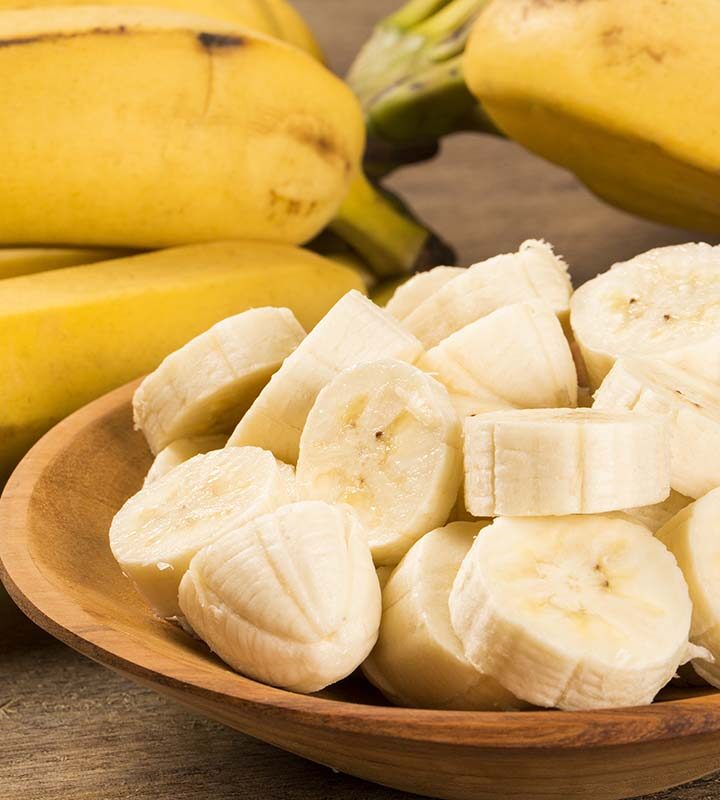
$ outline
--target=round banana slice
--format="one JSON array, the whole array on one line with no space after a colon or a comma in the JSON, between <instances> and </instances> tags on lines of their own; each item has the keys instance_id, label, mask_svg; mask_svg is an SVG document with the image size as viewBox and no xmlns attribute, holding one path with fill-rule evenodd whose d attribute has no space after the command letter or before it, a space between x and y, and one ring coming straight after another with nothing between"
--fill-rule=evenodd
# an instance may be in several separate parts
<instances>
[{"instance_id":1,"label":"round banana slice","mask_svg":"<svg viewBox=\"0 0 720 800\"><path fill-rule=\"evenodd\" d=\"M643 527L615 515L520 519L498 518L478 536L458 572L449 599L451 621L467 658L479 671L492 676L516 696L535 705L572 710L649 704L685 660L697 652L688 642L692 607L683 575L668 550Z\"/></svg>"},{"instance_id":2,"label":"round banana slice","mask_svg":"<svg viewBox=\"0 0 720 800\"><path fill-rule=\"evenodd\" d=\"M720 537L718 533L718 522L720 518L720 489L715 489L682 510L657 532L657 536L673 554L687 581L693 606L691 632L693 642L707 649L708 653L692 661L692 666L701 677L713 686L720 688L720 594L718 590L720 575Z\"/></svg>"},{"instance_id":3,"label":"round banana slice","mask_svg":"<svg viewBox=\"0 0 720 800\"><path fill-rule=\"evenodd\" d=\"M410 707L477 710L518 708L525 706L493 679L476 670L464 656L461 645L451 626L448 605L449 593L459 568L479 531L488 523L455 522L427 534L414 544L396 569L383 591L383 613L377 645L363 665L363 673L394 704Z\"/></svg>"},{"instance_id":4,"label":"round banana slice","mask_svg":"<svg viewBox=\"0 0 720 800\"><path fill-rule=\"evenodd\" d=\"M673 490L672 489L668 498L660 503L646 506L624 509L622 513L646 527L652 532L656 532L679 512L693 501L689 498Z\"/></svg>"},{"instance_id":5,"label":"round banana slice","mask_svg":"<svg viewBox=\"0 0 720 800\"><path fill-rule=\"evenodd\" d=\"M420 343L403 328L397 319L354 290L342 297L308 335L272 378L242 419L229 439L228 445L255 445L271 451L281 460L293 464L297 461L300 436L309 412L320 390L345 368L382 358L392 358L414 363L422 351Z\"/></svg>"},{"instance_id":6,"label":"round banana slice","mask_svg":"<svg viewBox=\"0 0 720 800\"><path fill-rule=\"evenodd\" d=\"M367 535L350 508L318 502L301 502L285 506L233 530L195 555L180 585L180 607L192 628L218 656L242 674L272 685L300 692L314 692L347 676L363 662L377 640L381 609L381 592L367 543Z\"/></svg>"},{"instance_id":7,"label":"round banana slice","mask_svg":"<svg viewBox=\"0 0 720 800\"><path fill-rule=\"evenodd\" d=\"M631 410L645 414L662 414L668 419L671 433L671 486L678 492L693 498L700 497L720 484L720 391L715 384L669 364L655 360L642 361L622 358L615 364L596 393L593 408L606 411Z\"/></svg>"},{"instance_id":8,"label":"round banana slice","mask_svg":"<svg viewBox=\"0 0 720 800\"><path fill-rule=\"evenodd\" d=\"M215 435L180 439L173 442L158 453L153 462L143 484L147 485L164 476L173 469L196 455L223 448L227 440L225 435Z\"/></svg>"},{"instance_id":9,"label":"round banana slice","mask_svg":"<svg viewBox=\"0 0 720 800\"><path fill-rule=\"evenodd\" d=\"M678 365L720 381L720 247L691 243L655 249L619 264L580 287L573 295L571 305L571 326L587 366L591 388L597 388L618 357L625 356L670 357Z\"/></svg>"},{"instance_id":10,"label":"round banana slice","mask_svg":"<svg viewBox=\"0 0 720 800\"><path fill-rule=\"evenodd\" d=\"M256 308L228 318L216 324L165 358L158 368L144 379L136 391L133 400L135 426L143 432L153 453L157 453L175 440L209 434L230 433L272 375L302 340L305 333L291 311L285 308Z\"/></svg>"},{"instance_id":11,"label":"round banana slice","mask_svg":"<svg viewBox=\"0 0 720 800\"><path fill-rule=\"evenodd\" d=\"M567 316L572 288L566 265L562 259L554 255L551 246L544 242L530 240L523 243L517 253L499 255L469 267L463 274L451 280L422 303L404 319L404 325L428 348L433 347L456 331L503 306L534 299L544 300L557 315Z\"/></svg>"},{"instance_id":12,"label":"round banana slice","mask_svg":"<svg viewBox=\"0 0 720 800\"><path fill-rule=\"evenodd\" d=\"M109 534L111 550L123 571L134 583L159 616L168 618L181 615L178 604L178 586L193 556L202 548L228 531L261 514L265 514L295 499L291 472L268 452L255 447L223 449L196 456L176 467L165 476L147 485L127 501L114 517Z\"/></svg>"},{"instance_id":13,"label":"round banana slice","mask_svg":"<svg viewBox=\"0 0 720 800\"><path fill-rule=\"evenodd\" d=\"M415 541L427 531L445 523L456 500L462 474L460 422L444 387L419 369L399 361L383 360L350 368L342 373L320 392L303 431L297 468L297 486L300 497L348 504L354 508L368 532L371 549L376 565L395 565Z\"/></svg>"},{"instance_id":14,"label":"round banana slice","mask_svg":"<svg viewBox=\"0 0 720 800\"><path fill-rule=\"evenodd\" d=\"M539 300L502 307L454 333L420 357L417 365L445 385L460 417L499 409L573 407L577 404L577 376L571 350L560 323L550 307Z\"/></svg>"},{"instance_id":15,"label":"round banana slice","mask_svg":"<svg viewBox=\"0 0 720 800\"><path fill-rule=\"evenodd\" d=\"M666 420L660 416L645 416L623 411L613 413L598 411L593 408L501 411L470 417L465 421L464 457L465 467L465 501L468 511L475 516L533 516L604 512L660 502L667 498L670 490L670 435Z\"/></svg>"},{"instance_id":16,"label":"round banana slice","mask_svg":"<svg viewBox=\"0 0 720 800\"><path fill-rule=\"evenodd\" d=\"M444 285L465 272L464 268L458 267L439 266L427 271L419 273L410 278L399 286L385 305L386 310L399 320L403 320L416 308Z\"/></svg>"}]
</instances>

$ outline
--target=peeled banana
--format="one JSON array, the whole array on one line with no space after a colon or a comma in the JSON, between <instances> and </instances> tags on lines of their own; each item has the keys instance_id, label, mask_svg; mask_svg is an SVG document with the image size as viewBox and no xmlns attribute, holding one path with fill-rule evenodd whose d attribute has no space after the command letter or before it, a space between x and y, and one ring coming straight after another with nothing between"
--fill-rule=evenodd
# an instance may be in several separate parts
<instances>
[{"instance_id":1,"label":"peeled banana","mask_svg":"<svg viewBox=\"0 0 720 800\"><path fill-rule=\"evenodd\" d=\"M144 485L147 485L163 477L173 469L196 455L203 454L215 450L223 448L227 440L227 436L219 435L207 435L190 438L178 439L165 447L156 455L150 468L145 478Z\"/></svg>"},{"instance_id":2,"label":"peeled banana","mask_svg":"<svg viewBox=\"0 0 720 800\"><path fill-rule=\"evenodd\" d=\"M416 274L396 287L384 307L399 320L403 320L418 306L430 297L439 289L452 279L464 273L462 267L437 266L430 270Z\"/></svg>"}]
</instances>

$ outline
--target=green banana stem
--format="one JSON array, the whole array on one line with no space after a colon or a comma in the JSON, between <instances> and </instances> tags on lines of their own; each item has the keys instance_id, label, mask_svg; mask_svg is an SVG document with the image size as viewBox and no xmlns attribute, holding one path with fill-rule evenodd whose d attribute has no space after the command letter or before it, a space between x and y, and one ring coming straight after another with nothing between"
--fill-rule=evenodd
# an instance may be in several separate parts
<instances>
[{"instance_id":1,"label":"green banana stem","mask_svg":"<svg viewBox=\"0 0 720 800\"><path fill-rule=\"evenodd\" d=\"M409 274L441 264L455 264L455 255L451 248L435 234L420 223L400 201L388 192L377 188L361 173L352 183L350 190L334 220L329 225L330 230L357 252L375 275L385 278Z\"/></svg>"},{"instance_id":2,"label":"green banana stem","mask_svg":"<svg viewBox=\"0 0 720 800\"><path fill-rule=\"evenodd\" d=\"M462 57L472 23L489 0L411 0L405 6L380 22L357 56L348 73L347 80L359 98L365 113L369 144L366 159L366 171L374 178L379 178L398 166L431 157L437 151L439 139L456 131L476 131L498 134L497 130L465 85L462 69Z\"/></svg>"}]
</instances>

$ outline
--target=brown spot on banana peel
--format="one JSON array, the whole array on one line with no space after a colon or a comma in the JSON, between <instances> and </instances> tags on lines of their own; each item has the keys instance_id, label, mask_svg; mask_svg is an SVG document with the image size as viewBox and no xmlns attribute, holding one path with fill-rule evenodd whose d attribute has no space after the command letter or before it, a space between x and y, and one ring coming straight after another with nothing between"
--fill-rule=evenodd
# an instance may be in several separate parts
<instances>
[{"instance_id":1,"label":"brown spot on banana peel","mask_svg":"<svg viewBox=\"0 0 720 800\"><path fill-rule=\"evenodd\" d=\"M198 42L204 49L209 51L224 50L240 47L246 45L249 41L245 38L235 34L220 34L208 32L199 32L196 36Z\"/></svg>"}]
</instances>

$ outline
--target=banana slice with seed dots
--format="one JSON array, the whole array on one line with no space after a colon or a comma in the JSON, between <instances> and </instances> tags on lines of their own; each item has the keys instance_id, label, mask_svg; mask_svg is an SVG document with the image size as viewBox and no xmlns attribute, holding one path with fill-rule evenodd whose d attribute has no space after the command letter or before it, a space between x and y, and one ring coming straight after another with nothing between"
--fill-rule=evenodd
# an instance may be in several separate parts
<instances>
[{"instance_id":1,"label":"banana slice with seed dots","mask_svg":"<svg viewBox=\"0 0 720 800\"><path fill-rule=\"evenodd\" d=\"M281 460L293 464L297 461L300 437L309 412L320 390L345 368L383 358L392 358L414 363L422 351L422 346L395 318L355 290L342 297L303 341L272 378L242 419L229 439L228 445L254 445L270 450Z\"/></svg>"},{"instance_id":2,"label":"banana slice with seed dots","mask_svg":"<svg viewBox=\"0 0 720 800\"><path fill-rule=\"evenodd\" d=\"M455 522L427 534L414 544L395 570L383 590L383 613L378 641L362 668L365 675L385 696L397 705L428 708L477 710L518 708L526 706L492 678L481 673L465 659L461 644L451 626L448 605L449 593L459 568L476 536L489 521L481 523Z\"/></svg>"},{"instance_id":3,"label":"banana slice with seed dots","mask_svg":"<svg viewBox=\"0 0 720 800\"><path fill-rule=\"evenodd\" d=\"M147 485L127 501L114 517L109 534L111 550L123 571L134 583L159 616L167 618L179 616L178 586L193 556L228 530L295 500L292 469L276 460L269 452L250 447L227 448L196 456L176 467L165 476Z\"/></svg>"},{"instance_id":4,"label":"banana slice with seed dots","mask_svg":"<svg viewBox=\"0 0 720 800\"><path fill-rule=\"evenodd\" d=\"M441 384L415 367L400 361L383 360L350 368L339 375L319 393L303 431L297 468L297 489L301 498L348 504L355 510L368 533L375 565L395 565L415 541L427 531L445 523L456 500L462 475L461 432L460 424L447 392Z\"/></svg>"},{"instance_id":5,"label":"banana slice with seed dots","mask_svg":"<svg viewBox=\"0 0 720 800\"><path fill-rule=\"evenodd\" d=\"M157 453L177 439L209 434L230 433L272 375L305 337L305 332L288 308L256 308L228 318L218 323L165 358L158 368L141 382L133 398L135 427L143 431L153 453Z\"/></svg>"},{"instance_id":6,"label":"banana slice with seed dots","mask_svg":"<svg viewBox=\"0 0 720 800\"><path fill-rule=\"evenodd\" d=\"M196 455L224 448L228 436L220 435L205 436L179 439L162 449L155 458L145 478L144 485L148 485L164 476L177 466Z\"/></svg>"},{"instance_id":7,"label":"banana slice with seed dots","mask_svg":"<svg viewBox=\"0 0 720 800\"><path fill-rule=\"evenodd\" d=\"M474 516L533 516L604 512L660 502L667 498L670 490L670 451L669 428L664 417L634 414L626 411L604 412L593 409L531 409L494 412L467 418L464 429L465 505Z\"/></svg>"},{"instance_id":8,"label":"banana slice with seed dots","mask_svg":"<svg viewBox=\"0 0 720 800\"><path fill-rule=\"evenodd\" d=\"M593 408L605 411L631 410L643 414L663 414L668 420L671 433L671 486L678 492L693 498L700 497L720 484L720 389L713 383L662 361L629 359L624 358L617 361L596 393Z\"/></svg>"},{"instance_id":9,"label":"banana slice with seed dots","mask_svg":"<svg viewBox=\"0 0 720 800\"><path fill-rule=\"evenodd\" d=\"M469 661L482 672L492 676L510 692L532 704L570 710L632 706L649 703L674 674L680 664L704 652L688 643L692 607L686 582L672 555L646 528L615 515L497 519L479 535L462 564L452 588L449 603L451 622Z\"/></svg>"},{"instance_id":10,"label":"banana slice with seed dots","mask_svg":"<svg viewBox=\"0 0 720 800\"><path fill-rule=\"evenodd\" d=\"M439 266L430 270L416 274L397 288L385 306L386 310L399 320L403 320L419 305L431 296L440 288L453 279L464 273L464 268L458 267Z\"/></svg>"},{"instance_id":11,"label":"banana slice with seed dots","mask_svg":"<svg viewBox=\"0 0 720 800\"><path fill-rule=\"evenodd\" d=\"M314 692L347 676L364 661L377 639L381 610L380 588L367 543L367 534L350 508L319 502L301 502L285 506L235 529L199 552L193 559L180 585L179 604L189 624L224 661L246 676L298 692Z\"/></svg>"},{"instance_id":12,"label":"banana slice with seed dots","mask_svg":"<svg viewBox=\"0 0 720 800\"><path fill-rule=\"evenodd\" d=\"M403 320L403 324L428 348L433 347L456 331L503 306L534 299L544 300L559 316L567 317L572 288L566 265L561 259L553 254L552 247L545 242L530 240L523 243L517 253L500 255L469 267L463 274L451 280L422 303Z\"/></svg>"}]
</instances>

